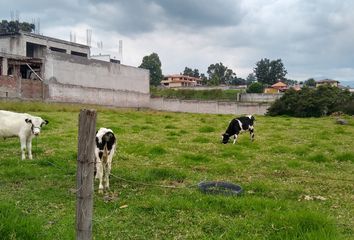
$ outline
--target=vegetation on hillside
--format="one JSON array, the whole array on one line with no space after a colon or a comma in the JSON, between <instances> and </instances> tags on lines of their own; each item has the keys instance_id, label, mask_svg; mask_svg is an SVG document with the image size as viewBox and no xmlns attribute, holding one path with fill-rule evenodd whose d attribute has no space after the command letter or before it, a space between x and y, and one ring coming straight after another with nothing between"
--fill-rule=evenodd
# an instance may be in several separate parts
<instances>
[{"instance_id":1,"label":"vegetation on hillside","mask_svg":"<svg viewBox=\"0 0 354 240\"><path fill-rule=\"evenodd\" d=\"M354 167L354 119L348 117L348 125L337 125L332 117L326 117L318 119L256 116L255 141L251 144L248 133L240 135L237 145L220 143L220 136L233 116L225 115L173 113L143 110L102 108L103 107L59 104L0 102L1 108L34 114L49 120L49 124L42 129L40 137L33 141L34 160L21 161L19 139L0 139L0 239L75 239L76 180L78 117L80 108L98 108L97 127L105 126L112 129L118 137L118 148L112 164L112 175L110 181L111 192L104 196L97 194L97 181L95 185L93 223L93 239L102 239L277 239L281 240L300 239L314 240L343 239L354 239L353 171ZM203 194L195 187L199 182L212 180L226 181L242 185L243 195L236 197ZM179 188L164 188L159 185L175 186Z\"/></svg>"},{"instance_id":2,"label":"vegetation on hillside","mask_svg":"<svg viewBox=\"0 0 354 240\"><path fill-rule=\"evenodd\" d=\"M281 115L285 115L299 117L317 117L329 115L335 112L341 112L352 115L354 114L354 95L347 90L342 90L337 87L325 86L319 86L321 87L315 88L304 87L301 91L296 91L293 89L286 91L284 95L280 99L276 100L268 110L268 115L272 116Z\"/></svg>"},{"instance_id":3,"label":"vegetation on hillside","mask_svg":"<svg viewBox=\"0 0 354 240\"><path fill-rule=\"evenodd\" d=\"M216 89L206 90L182 89L160 88L156 88L152 87L151 89L150 87L150 93L152 97L160 97L176 99L193 100L206 100L235 101L238 93L242 92L242 90L235 90L231 89L227 90Z\"/></svg>"}]
</instances>

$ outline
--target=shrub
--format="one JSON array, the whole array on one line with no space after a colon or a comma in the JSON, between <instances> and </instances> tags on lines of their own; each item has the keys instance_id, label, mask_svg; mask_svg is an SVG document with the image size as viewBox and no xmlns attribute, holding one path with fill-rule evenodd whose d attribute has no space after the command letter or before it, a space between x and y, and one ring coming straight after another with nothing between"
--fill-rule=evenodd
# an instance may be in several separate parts
<instances>
[{"instance_id":1,"label":"shrub","mask_svg":"<svg viewBox=\"0 0 354 240\"><path fill-rule=\"evenodd\" d=\"M262 84L258 82L254 82L247 88L246 92L249 93L263 93L264 88Z\"/></svg>"},{"instance_id":2,"label":"shrub","mask_svg":"<svg viewBox=\"0 0 354 240\"><path fill-rule=\"evenodd\" d=\"M273 116L280 115L284 115L300 117L318 117L332 114L334 112L341 111L348 114L353 114L354 110L354 99L350 92L346 90L344 91L336 87L326 86L321 86L315 89L306 87L299 91L295 91L294 89L287 90L284 95L280 99L276 100L268 110L267 115Z\"/></svg>"}]
</instances>

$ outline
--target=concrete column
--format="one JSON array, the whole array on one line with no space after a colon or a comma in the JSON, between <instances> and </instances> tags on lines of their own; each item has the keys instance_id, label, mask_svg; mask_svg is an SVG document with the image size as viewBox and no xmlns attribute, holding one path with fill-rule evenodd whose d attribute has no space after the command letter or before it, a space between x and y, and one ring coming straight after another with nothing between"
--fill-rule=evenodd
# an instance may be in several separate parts
<instances>
[{"instance_id":1,"label":"concrete column","mask_svg":"<svg viewBox=\"0 0 354 240\"><path fill-rule=\"evenodd\" d=\"M2 60L2 68L1 68L2 70L1 75L7 75L8 69L8 61L6 57L3 57Z\"/></svg>"}]
</instances>

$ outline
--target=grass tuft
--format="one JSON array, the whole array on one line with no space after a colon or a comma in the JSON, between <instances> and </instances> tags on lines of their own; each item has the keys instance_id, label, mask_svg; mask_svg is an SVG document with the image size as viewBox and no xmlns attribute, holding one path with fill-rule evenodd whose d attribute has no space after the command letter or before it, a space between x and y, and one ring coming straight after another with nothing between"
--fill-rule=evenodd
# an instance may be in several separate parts
<instances>
[{"instance_id":1,"label":"grass tuft","mask_svg":"<svg viewBox=\"0 0 354 240\"><path fill-rule=\"evenodd\" d=\"M204 133L208 133L215 132L215 128L210 126L202 126L204 127L200 127L199 130L198 128L199 132Z\"/></svg>"},{"instance_id":2,"label":"grass tuft","mask_svg":"<svg viewBox=\"0 0 354 240\"><path fill-rule=\"evenodd\" d=\"M17 209L14 205L2 203L0 201L0 233L1 239L8 239L29 240L46 239L42 233L44 232L42 229L43 222L39 220L39 219L24 213Z\"/></svg>"}]
</instances>

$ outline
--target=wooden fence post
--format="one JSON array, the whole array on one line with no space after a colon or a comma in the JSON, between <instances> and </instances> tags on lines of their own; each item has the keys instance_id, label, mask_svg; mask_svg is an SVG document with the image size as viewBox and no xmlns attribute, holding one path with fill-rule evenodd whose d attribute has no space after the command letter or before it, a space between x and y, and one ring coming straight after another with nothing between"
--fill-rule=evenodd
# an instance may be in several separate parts
<instances>
[{"instance_id":1,"label":"wooden fence post","mask_svg":"<svg viewBox=\"0 0 354 240\"><path fill-rule=\"evenodd\" d=\"M92 227L93 205L93 188L94 166L94 146L96 127L96 110L90 110L82 109L79 115L78 146L77 169L77 194L76 217L76 232L77 240L88 240L92 239Z\"/></svg>"}]
</instances>

